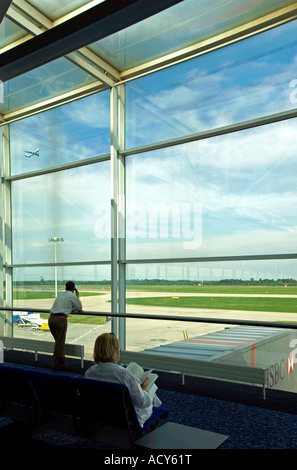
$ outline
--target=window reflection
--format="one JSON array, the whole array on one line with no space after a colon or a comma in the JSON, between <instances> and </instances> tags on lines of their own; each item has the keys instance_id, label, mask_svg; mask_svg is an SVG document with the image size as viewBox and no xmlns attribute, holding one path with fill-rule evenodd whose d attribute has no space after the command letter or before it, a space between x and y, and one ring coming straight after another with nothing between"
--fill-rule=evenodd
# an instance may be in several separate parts
<instances>
[{"instance_id":1,"label":"window reflection","mask_svg":"<svg viewBox=\"0 0 297 470\"><path fill-rule=\"evenodd\" d=\"M156 73L127 84L127 148L139 146L216 128L295 108L296 104L292 98L290 84L295 77L296 20L280 27L255 36L181 64Z\"/></svg>"},{"instance_id":2,"label":"window reflection","mask_svg":"<svg viewBox=\"0 0 297 470\"><path fill-rule=\"evenodd\" d=\"M177 346L174 352L181 351L184 339L202 338L206 334L219 332L227 328L236 328L236 324L232 324L232 320L287 322L296 321L297 315L296 297L297 291L296 281L297 277L296 262L293 258L286 260L264 260L218 261L194 263L165 263L127 264L126 312L141 315L170 315L171 321L152 319L127 319L126 338L127 349L140 351L161 347L158 353L162 353L162 345ZM199 317L211 319L212 323L202 321L198 322L182 321L184 317L198 319ZM234 338L240 342L240 333L234 332ZM256 335L261 335L261 328L255 327ZM207 348L203 352L206 358L208 353ZM223 323L230 319L230 324ZM221 319L216 323L213 319Z\"/></svg>"},{"instance_id":3,"label":"window reflection","mask_svg":"<svg viewBox=\"0 0 297 470\"><path fill-rule=\"evenodd\" d=\"M111 309L110 298L110 265L93 265L83 266L73 265L71 266L58 266L57 273L57 280L58 292L63 291L67 280L74 280L78 288L84 312L99 312L104 315L97 316L84 314L71 314L68 319L67 342L80 344L84 345L84 359L92 360L94 343L97 336L101 333L111 331L111 324L109 314ZM37 310L51 310L55 295L55 267L43 267L14 268L13 305L17 309L12 316L9 312L5 314L5 324L13 323L13 337L32 338L48 341L54 341L47 326L47 321L49 314Z\"/></svg>"},{"instance_id":4,"label":"window reflection","mask_svg":"<svg viewBox=\"0 0 297 470\"><path fill-rule=\"evenodd\" d=\"M53 237L63 238L64 242L57 246L58 262L65 262L97 260L101 261L110 259L110 233L107 229L109 217L109 162L103 162L74 169L12 182L12 207L13 219L12 223L13 239L13 255L14 263L53 262L53 247L47 240Z\"/></svg>"},{"instance_id":5,"label":"window reflection","mask_svg":"<svg viewBox=\"0 0 297 470\"><path fill-rule=\"evenodd\" d=\"M296 167L295 150L296 146L295 119L257 128L156 151L136 156L127 157L127 259L241 255L285 253L294 253L296 249L296 213L297 195L294 177Z\"/></svg>"},{"instance_id":6,"label":"window reflection","mask_svg":"<svg viewBox=\"0 0 297 470\"><path fill-rule=\"evenodd\" d=\"M10 124L11 152L11 171L12 175L30 171L48 168L105 154L109 152L109 93L103 92L33 116ZM39 148L39 155L32 155L30 159L27 154Z\"/></svg>"}]
</instances>

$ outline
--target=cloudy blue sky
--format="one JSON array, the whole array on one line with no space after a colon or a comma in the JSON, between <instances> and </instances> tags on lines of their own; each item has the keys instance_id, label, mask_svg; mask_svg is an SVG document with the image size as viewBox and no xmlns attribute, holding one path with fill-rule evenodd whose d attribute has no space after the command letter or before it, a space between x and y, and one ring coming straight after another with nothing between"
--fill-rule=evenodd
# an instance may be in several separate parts
<instances>
[{"instance_id":1,"label":"cloudy blue sky","mask_svg":"<svg viewBox=\"0 0 297 470\"><path fill-rule=\"evenodd\" d=\"M134 259L290 253L296 252L297 221L296 216L297 191L296 186L296 118L283 122L133 156L127 157L127 258ZM262 116L281 112L294 108L292 80L297 79L296 22L287 25L190 61L127 84L127 147L133 147L209 130ZM110 254L108 216L110 193L110 170L108 161L64 172L12 182L16 190L13 197L14 262L51 262L53 250L47 240L54 236L64 237L65 241L59 248L59 261L109 260ZM12 174L25 172L109 153L109 91L11 124ZM267 268L258 262L247 268L247 277L253 272L297 277L293 263L275 262ZM24 151L40 147L40 158L25 159ZM150 275L158 273L154 266ZM238 265L240 273L244 267Z\"/></svg>"}]
</instances>

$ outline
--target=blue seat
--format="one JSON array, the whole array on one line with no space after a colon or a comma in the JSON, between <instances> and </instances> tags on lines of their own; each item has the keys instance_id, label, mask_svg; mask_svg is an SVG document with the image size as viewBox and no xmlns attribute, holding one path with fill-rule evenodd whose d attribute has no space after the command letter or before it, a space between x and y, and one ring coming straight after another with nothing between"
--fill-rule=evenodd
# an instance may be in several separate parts
<instances>
[{"instance_id":1,"label":"blue seat","mask_svg":"<svg viewBox=\"0 0 297 470\"><path fill-rule=\"evenodd\" d=\"M25 404L26 400L24 392L23 387L19 387L22 381L22 376L23 372L21 368L16 367L8 365L4 363L0 365L0 377L1 381L0 394L0 398L1 402L13 402Z\"/></svg>"},{"instance_id":2,"label":"blue seat","mask_svg":"<svg viewBox=\"0 0 297 470\"><path fill-rule=\"evenodd\" d=\"M3 363L0 366L0 413L2 416L6 416L16 421L29 422L33 421L37 406L36 398L28 384L24 379L23 370L21 367L14 366Z\"/></svg>"},{"instance_id":3,"label":"blue seat","mask_svg":"<svg viewBox=\"0 0 297 470\"><path fill-rule=\"evenodd\" d=\"M78 391L80 398L80 406L81 414L84 418L84 436L117 446L132 448L135 440L142 436L144 430L148 430L154 421L158 420L167 414L166 410L154 408L154 413L145 425L143 429L140 428L137 416L135 410L128 388L121 384L99 381L82 377L78 377L71 379Z\"/></svg>"},{"instance_id":4,"label":"blue seat","mask_svg":"<svg viewBox=\"0 0 297 470\"><path fill-rule=\"evenodd\" d=\"M32 423L32 433L38 432L43 429L53 429L99 441L119 448L134 448L134 442L147 432L168 414L164 408L154 408L152 415L141 429L128 388L124 385L88 379L84 377L35 369L10 366L5 364L0 364L0 414L9 418L24 421ZM19 411L23 412L23 417Z\"/></svg>"},{"instance_id":5,"label":"blue seat","mask_svg":"<svg viewBox=\"0 0 297 470\"><path fill-rule=\"evenodd\" d=\"M166 409L161 407L153 407L153 412L152 414L144 424L143 428L141 429L144 431L149 431L157 426L161 420L165 419L168 413Z\"/></svg>"},{"instance_id":6,"label":"blue seat","mask_svg":"<svg viewBox=\"0 0 297 470\"><path fill-rule=\"evenodd\" d=\"M24 376L35 395L38 408L38 413L35 422L41 427L47 428L52 427L61 431L76 434L80 426L80 417L78 411L78 397L77 392L71 381L71 376L63 373L54 373L49 371L25 369Z\"/></svg>"}]
</instances>

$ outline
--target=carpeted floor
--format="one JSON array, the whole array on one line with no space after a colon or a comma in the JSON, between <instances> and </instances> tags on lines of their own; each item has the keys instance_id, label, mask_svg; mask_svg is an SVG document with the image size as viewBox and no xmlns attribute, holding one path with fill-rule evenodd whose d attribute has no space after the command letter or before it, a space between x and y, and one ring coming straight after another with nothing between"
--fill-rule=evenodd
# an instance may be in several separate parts
<instances>
[{"instance_id":1,"label":"carpeted floor","mask_svg":"<svg viewBox=\"0 0 297 470\"><path fill-rule=\"evenodd\" d=\"M246 404L230 402L229 401L160 389L159 396L168 410L168 420L178 423L199 428L210 431L228 435L229 438L219 449L297 449L297 415Z\"/></svg>"}]
</instances>

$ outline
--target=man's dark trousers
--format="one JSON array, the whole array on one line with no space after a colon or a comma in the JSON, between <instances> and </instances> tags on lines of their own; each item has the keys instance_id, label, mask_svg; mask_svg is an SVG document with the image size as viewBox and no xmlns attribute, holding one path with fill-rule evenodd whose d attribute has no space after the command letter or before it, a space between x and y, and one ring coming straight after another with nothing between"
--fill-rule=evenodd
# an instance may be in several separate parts
<instances>
[{"instance_id":1,"label":"man's dark trousers","mask_svg":"<svg viewBox=\"0 0 297 470\"><path fill-rule=\"evenodd\" d=\"M49 327L52 334L55 340L55 344L53 358L53 368L58 368L64 365L65 360L65 356L64 347L66 338L67 326L67 316L64 314L51 314L48 321Z\"/></svg>"}]
</instances>

